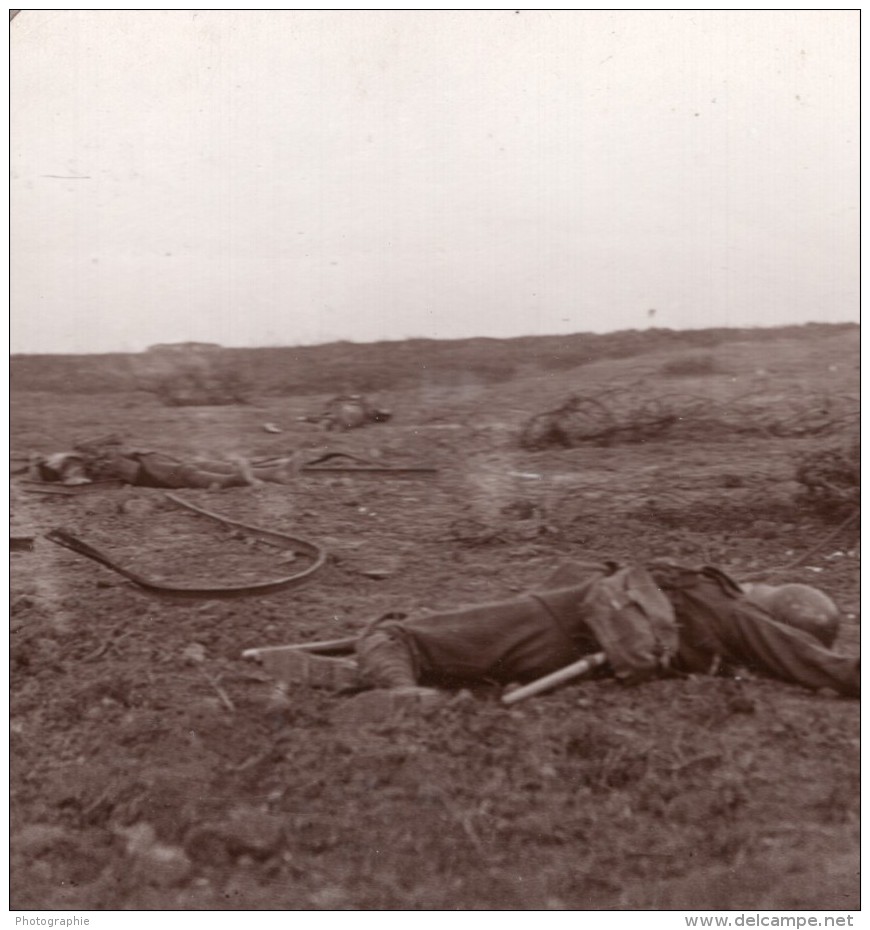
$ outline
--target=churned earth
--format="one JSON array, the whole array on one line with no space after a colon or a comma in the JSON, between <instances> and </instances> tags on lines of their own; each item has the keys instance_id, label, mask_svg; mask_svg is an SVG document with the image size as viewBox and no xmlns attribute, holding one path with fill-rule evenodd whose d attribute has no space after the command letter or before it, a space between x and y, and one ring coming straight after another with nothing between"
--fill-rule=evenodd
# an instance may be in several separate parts
<instances>
[{"instance_id":1,"label":"churned earth","mask_svg":"<svg viewBox=\"0 0 870 930\"><path fill-rule=\"evenodd\" d=\"M270 397L231 407L166 408L147 394L88 395L24 392L12 396L12 453L55 451L115 432L134 445L183 454L262 456L338 449L389 465L433 465L434 476L300 474L286 485L178 492L188 500L236 520L310 539L327 549L330 562L303 587L243 599L173 599L146 592L105 567L47 541L42 534L61 526L145 573L180 582L264 580L305 565L173 505L159 489L92 489L73 496L35 494L19 477L12 481L13 530L36 535L34 549L11 554L11 906L16 909L404 909L859 908L859 703L751 677L666 679L627 689L602 676L505 708L491 689L451 693L441 706L363 721L349 711L351 696L277 684L241 652L253 647L347 636L386 611L440 609L515 595L536 585L564 558L640 559L653 555L718 564L738 578L817 582L838 600L845 617L836 647L855 655L859 647L858 531L801 504L794 462L837 436L707 435L539 452L522 451L516 437L526 417L559 404L566 394L643 380L646 391L675 389L660 372L670 357L661 354L598 362L558 373L532 372L494 387L473 383L378 396L396 414L391 422L338 435L295 419L321 407L324 397ZM769 410L802 392L857 393L857 338L721 344L715 372L681 379L679 389L718 400L767 391Z\"/></svg>"}]
</instances>

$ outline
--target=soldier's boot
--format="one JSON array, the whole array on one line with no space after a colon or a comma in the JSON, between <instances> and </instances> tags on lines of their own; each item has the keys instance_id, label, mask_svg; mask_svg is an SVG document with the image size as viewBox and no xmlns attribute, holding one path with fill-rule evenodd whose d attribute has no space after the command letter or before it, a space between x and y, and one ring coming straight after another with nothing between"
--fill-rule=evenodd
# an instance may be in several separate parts
<instances>
[{"instance_id":1,"label":"soldier's boot","mask_svg":"<svg viewBox=\"0 0 870 930\"><path fill-rule=\"evenodd\" d=\"M290 684L340 691L357 688L360 684L359 670L355 659L351 658L321 656L301 649L289 649L264 650L257 655L265 670L277 679Z\"/></svg>"}]
</instances>

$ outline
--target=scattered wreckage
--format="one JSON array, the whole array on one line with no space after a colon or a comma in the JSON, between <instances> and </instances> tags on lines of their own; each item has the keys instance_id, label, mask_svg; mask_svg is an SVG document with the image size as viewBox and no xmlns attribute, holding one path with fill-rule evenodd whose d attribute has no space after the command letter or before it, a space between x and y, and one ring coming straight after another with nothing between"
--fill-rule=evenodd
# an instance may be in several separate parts
<instances>
[{"instance_id":1,"label":"scattered wreckage","mask_svg":"<svg viewBox=\"0 0 870 930\"><path fill-rule=\"evenodd\" d=\"M860 408L856 398L850 395L815 395L798 392L771 405L767 392L755 391L723 401L687 393L661 393L640 382L632 385L605 388L593 394L572 393L559 406L534 414L522 424L518 437L518 446L529 451L575 448L587 444L601 446L638 443L677 436L685 439L713 435L745 435L763 437L801 437L826 435L844 428L853 429L860 417Z\"/></svg>"},{"instance_id":2,"label":"scattered wreckage","mask_svg":"<svg viewBox=\"0 0 870 930\"><path fill-rule=\"evenodd\" d=\"M436 469L383 467L346 453L326 453L301 465L298 455L251 461L242 459L227 463L198 460L187 463L161 453L125 449L115 436L78 446L73 452L38 457L30 463L30 474L45 484L58 484L69 489L114 481L146 487L228 487L268 480L284 481L291 475L304 471L336 473L432 473ZM263 594L299 585L310 579L327 561L327 554L317 543L232 520L192 504L170 493L166 497L177 505L254 538L307 559L306 567L291 574L247 584L173 584L136 572L62 528L54 530L45 536L49 541L95 561L149 592L185 597L230 597ZM341 691L363 691L371 686L359 666L359 645L369 629L357 636L312 643L247 649L242 656L261 662L267 671L281 681ZM767 617L809 632L826 651L830 649L839 628L839 611L825 594L804 585L777 586L744 584L735 588L739 595L759 606ZM546 674L526 677L525 684L507 684L500 697L506 706L567 683L608 664L620 675L605 636L598 649L560 668L552 666ZM843 674L843 693L851 694L851 672ZM467 609L469 615L495 609L499 604ZM405 615L387 615L381 619L405 620ZM430 689L409 687L420 692L421 701ZM786 611L782 619L776 614L780 607ZM530 597L539 601L545 592Z\"/></svg>"},{"instance_id":3,"label":"scattered wreckage","mask_svg":"<svg viewBox=\"0 0 870 930\"><path fill-rule=\"evenodd\" d=\"M23 482L23 490L71 495L86 490L116 488L126 485L141 487L171 489L187 488L218 489L272 481L285 484L300 472L340 475L427 475L436 473L437 469L423 466L385 466L344 452L325 452L302 464L298 453L257 460L237 459L226 461L196 459L185 461L163 453L126 448L116 435L76 445L73 451L31 457L24 469L30 477ZM301 555L310 563L303 569L254 583L174 584L130 569L108 554L60 527L45 534L49 541L91 559L120 574L141 588L156 593L184 597L228 597L264 594L298 585L310 579L327 561L327 553L322 547L308 540L231 520L167 492L165 497L179 507L216 521L246 536L290 552L292 560ZM33 537L16 538L12 533L9 544L17 551L33 551Z\"/></svg>"},{"instance_id":4,"label":"scattered wreckage","mask_svg":"<svg viewBox=\"0 0 870 930\"><path fill-rule=\"evenodd\" d=\"M183 597L211 598L259 595L298 586L307 581L327 563L327 553L322 547L306 539L254 526L230 519L195 505L175 495L167 493L166 498L186 510L211 519L244 535L293 554L306 557L309 563L306 567L291 574L244 585L224 583L206 586L170 584L134 571L64 529L55 529L45 535L49 541L98 562L142 588L154 593Z\"/></svg>"}]
</instances>

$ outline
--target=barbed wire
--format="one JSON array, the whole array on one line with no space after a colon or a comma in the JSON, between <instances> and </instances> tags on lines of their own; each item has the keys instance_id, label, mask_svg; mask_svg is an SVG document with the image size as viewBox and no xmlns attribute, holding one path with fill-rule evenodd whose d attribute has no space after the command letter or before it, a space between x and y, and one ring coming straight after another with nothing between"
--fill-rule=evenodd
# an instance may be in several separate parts
<instances>
[{"instance_id":1,"label":"barbed wire","mask_svg":"<svg viewBox=\"0 0 870 930\"><path fill-rule=\"evenodd\" d=\"M681 438L750 435L779 438L821 436L857 428L860 418L859 397L847 394L805 393L772 396L767 392L755 392L725 401L683 393L674 393L652 396L640 385L610 389L590 395L572 394L558 407L534 415L521 426L518 444L524 449L538 451L549 448L571 448L581 444L605 445L642 442L651 439L668 437Z\"/></svg>"}]
</instances>

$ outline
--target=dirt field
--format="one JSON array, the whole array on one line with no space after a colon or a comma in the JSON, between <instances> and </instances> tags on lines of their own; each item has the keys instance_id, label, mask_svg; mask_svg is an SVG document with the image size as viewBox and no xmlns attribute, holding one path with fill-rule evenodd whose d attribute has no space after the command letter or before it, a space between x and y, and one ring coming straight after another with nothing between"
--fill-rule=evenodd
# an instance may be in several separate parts
<instances>
[{"instance_id":1,"label":"dirt field","mask_svg":"<svg viewBox=\"0 0 870 930\"><path fill-rule=\"evenodd\" d=\"M836 647L855 655L859 645L858 528L854 523L812 552L839 522L799 504L796 459L843 437L736 435L710 429L702 436L529 452L516 439L526 417L559 404L568 393L630 384L647 393L682 391L723 403L751 392L771 411L811 393L858 397L857 334L848 332L823 338L722 342L710 372L676 379L663 371L678 355L660 351L553 372L532 369L496 386L474 381L376 396L396 414L390 423L337 435L294 419L319 408L324 396L264 397L244 406L167 408L147 394L13 393L12 452L56 451L101 434L119 432L136 445L178 453L267 455L329 448L397 465L432 464L439 474L423 477L301 475L291 485L183 492L187 499L238 520L312 539L330 551L330 564L303 588L243 599L174 600L147 593L93 562L37 538L33 551L11 554L11 904L12 908L136 909L404 909L859 908L859 703L751 677L671 679L627 689L606 678L580 683L506 710L495 692L458 693L440 710L358 726L342 720L348 698L315 690L281 689L240 653L247 648L348 635L388 609L435 609L510 596L534 586L563 558L665 556L720 565L739 579L810 556L776 580L817 582L837 599L846 617ZM281 568L273 550L251 548L207 520L176 509L158 489L93 490L71 498L28 493L17 478L12 491L14 525L40 534L62 526L140 567L176 580L268 578Z\"/></svg>"}]
</instances>

